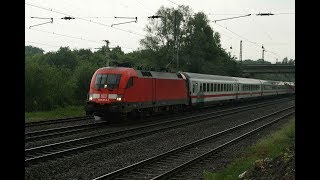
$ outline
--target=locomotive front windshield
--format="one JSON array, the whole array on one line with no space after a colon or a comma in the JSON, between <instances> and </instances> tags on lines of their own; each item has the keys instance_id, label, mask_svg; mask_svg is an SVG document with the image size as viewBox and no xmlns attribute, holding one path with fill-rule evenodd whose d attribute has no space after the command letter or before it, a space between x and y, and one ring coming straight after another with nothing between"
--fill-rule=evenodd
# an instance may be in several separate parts
<instances>
[{"instance_id":1,"label":"locomotive front windshield","mask_svg":"<svg viewBox=\"0 0 320 180\"><path fill-rule=\"evenodd\" d=\"M118 87L119 85L120 80L121 76L120 74L97 74L96 77L95 84L95 88L99 89L104 88L113 89Z\"/></svg>"}]
</instances>

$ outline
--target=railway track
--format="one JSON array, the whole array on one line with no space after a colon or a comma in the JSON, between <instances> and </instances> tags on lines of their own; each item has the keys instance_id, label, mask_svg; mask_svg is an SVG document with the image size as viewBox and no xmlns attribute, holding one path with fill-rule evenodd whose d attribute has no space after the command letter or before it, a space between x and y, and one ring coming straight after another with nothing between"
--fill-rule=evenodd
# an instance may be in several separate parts
<instances>
[{"instance_id":1,"label":"railway track","mask_svg":"<svg viewBox=\"0 0 320 180\"><path fill-rule=\"evenodd\" d=\"M294 114L294 110L290 110L296 106L291 106L291 107L284 109L278 111L252 120L230 128L224 130L209 136L166 152L161 154L136 163L120 169L113 172L96 177L94 180L107 179L153 179L151 180L160 179L166 179L170 178L175 174L200 161L210 156L228 146L239 141L244 138L257 132L262 129L271 125L285 118ZM273 120L258 126L259 127L254 127L242 134L227 140L227 142L223 141L217 144L216 142L219 137L232 133L243 128L251 126L258 122L270 117L275 116L289 110L289 112Z\"/></svg>"},{"instance_id":2,"label":"railway track","mask_svg":"<svg viewBox=\"0 0 320 180\"><path fill-rule=\"evenodd\" d=\"M35 122L25 123L25 127L32 127L46 125L56 124L61 123L70 122L74 122L84 120L92 119L94 117L90 116L82 116L78 117L71 117L67 118L55 119L43 121Z\"/></svg>"},{"instance_id":3,"label":"railway track","mask_svg":"<svg viewBox=\"0 0 320 180\"><path fill-rule=\"evenodd\" d=\"M105 128L107 124L105 121L95 121L95 123L86 124L63 127L60 127L48 129L41 130L37 131L33 131L25 133L25 143L27 143L39 141L56 138L59 137L67 136L84 132L88 132L94 130ZM156 120L160 120L170 117L168 116L159 116L161 117L160 118ZM151 119L149 117L148 120L142 121L138 121L141 123L147 122Z\"/></svg>"},{"instance_id":4,"label":"railway track","mask_svg":"<svg viewBox=\"0 0 320 180\"><path fill-rule=\"evenodd\" d=\"M266 106L273 105L277 102L278 103L289 101L290 100L279 100L275 101L245 106L212 112L187 117L179 118L172 120L141 126L120 131L87 137L80 138L62 142L26 149L25 150L25 165L28 166L45 160L54 159L79 152L92 149L103 146L127 141L147 136L153 134L166 131L171 129L185 126L224 116L233 114L244 111L258 108Z\"/></svg>"},{"instance_id":5,"label":"railway track","mask_svg":"<svg viewBox=\"0 0 320 180\"><path fill-rule=\"evenodd\" d=\"M50 138L54 138L59 137L66 136L87 131L94 130L101 128L103 128L108 124L104 121L101 121L93 123L71 126L55 128L42 130L38 131L34 131L25 133L25 143L33 142L35 141L44 140Z\"/></svg>"}]
</instances>

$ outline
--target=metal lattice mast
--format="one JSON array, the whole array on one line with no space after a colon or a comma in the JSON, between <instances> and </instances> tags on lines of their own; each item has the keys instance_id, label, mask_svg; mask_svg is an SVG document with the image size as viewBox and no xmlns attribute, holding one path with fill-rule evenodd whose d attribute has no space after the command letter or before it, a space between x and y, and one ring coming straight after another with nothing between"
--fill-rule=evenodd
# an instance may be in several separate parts
<instances>
[{"instance_id":1,"label":"metal lattice mast","mask_svg":"<svg viewBox=\"0 0 320 180\"><path fill-rule=\"evenodd\" d=\"M264 63L264 52L265 50L263 44L262 46L262 63Z\"/></svg>"},{"instance_id":2,"label":"metal lattice mast","mask_svg":"<svg viewBox=\"0 0 320 180\"><path fill-rule=\"evenodd\" d=\"M242 63L242 39L240 42L240 53L239 60L240 58L240 63Z\"/></svg>"},{"instance_id":3,"label":"metal lattice mast","mask_svg":"<svg viewBox=\"0 0 320 180\"><path fill-rule=\"evenodd\" d=\"M106 42L106 50L105 50L107 61L107 67L108 67L110 63L109 52L109 43L111 43L107 40L102 40Z\"/></svg>"}]
</instances>

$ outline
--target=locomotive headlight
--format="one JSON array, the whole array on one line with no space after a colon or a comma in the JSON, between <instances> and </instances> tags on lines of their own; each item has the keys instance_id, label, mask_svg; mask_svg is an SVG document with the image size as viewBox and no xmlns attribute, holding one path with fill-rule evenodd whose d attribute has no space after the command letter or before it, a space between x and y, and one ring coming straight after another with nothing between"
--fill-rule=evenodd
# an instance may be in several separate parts
<instances>
[{"instance_id":1,"label":"locomotive headlight","mask_svg":"<svg viewBox=\"0 0 320 180\"><path fill-rule=\"evenodd\" d=\"M93 93L92 95L90 92L88 100L89 98L90 102L93 98Z\"/></svg>"},{"instance_id":2,"label":"locomotive headlight","mask_svg":"<svg viewBox=\"0 0 320 180\"><path fill-rule=\"evenodd\" d=\"M119 101L123 100L122 99L122 95L117 95L117 96L116 100Z\"/></svg>"}]
</instances>

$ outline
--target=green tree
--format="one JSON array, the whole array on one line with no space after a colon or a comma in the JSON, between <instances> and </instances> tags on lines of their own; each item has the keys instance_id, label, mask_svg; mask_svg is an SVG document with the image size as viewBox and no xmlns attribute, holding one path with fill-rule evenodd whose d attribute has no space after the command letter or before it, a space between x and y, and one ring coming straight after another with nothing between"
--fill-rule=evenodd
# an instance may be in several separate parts
<instances>
[{"instance_id":1,"label":"green tree","mask_svg":"<svg viewBox=\"0 0 320 180\"><path fill-rule=\"evenodd\" d=\"M25 55L30 55L39 54L43 54L44 50L40 48L32 46L25 46Z\"/></svg>"},{"instance_id":2,"label":"green tree","mask_svg":"<svg viewBox=\"0 0 320 180\"><path fill-rule=\"evenodd\" d=\"M187 24L192 15L191 9L187 6L181 5L177 9L171 8L160 7L156 14L162 17L159 19L153 19L149 20L149 24L146 26L146 30L147 34L145 38L140 41L141 45L146 49L155 52L155 53L150 54L154 56L150 58L155 66L161 67L165 67L170 63L176 63L171 61L175 55L176 51L179 50L183 42L183 38L187 35L186 32Z\"/></svg>"}]
</instances>

